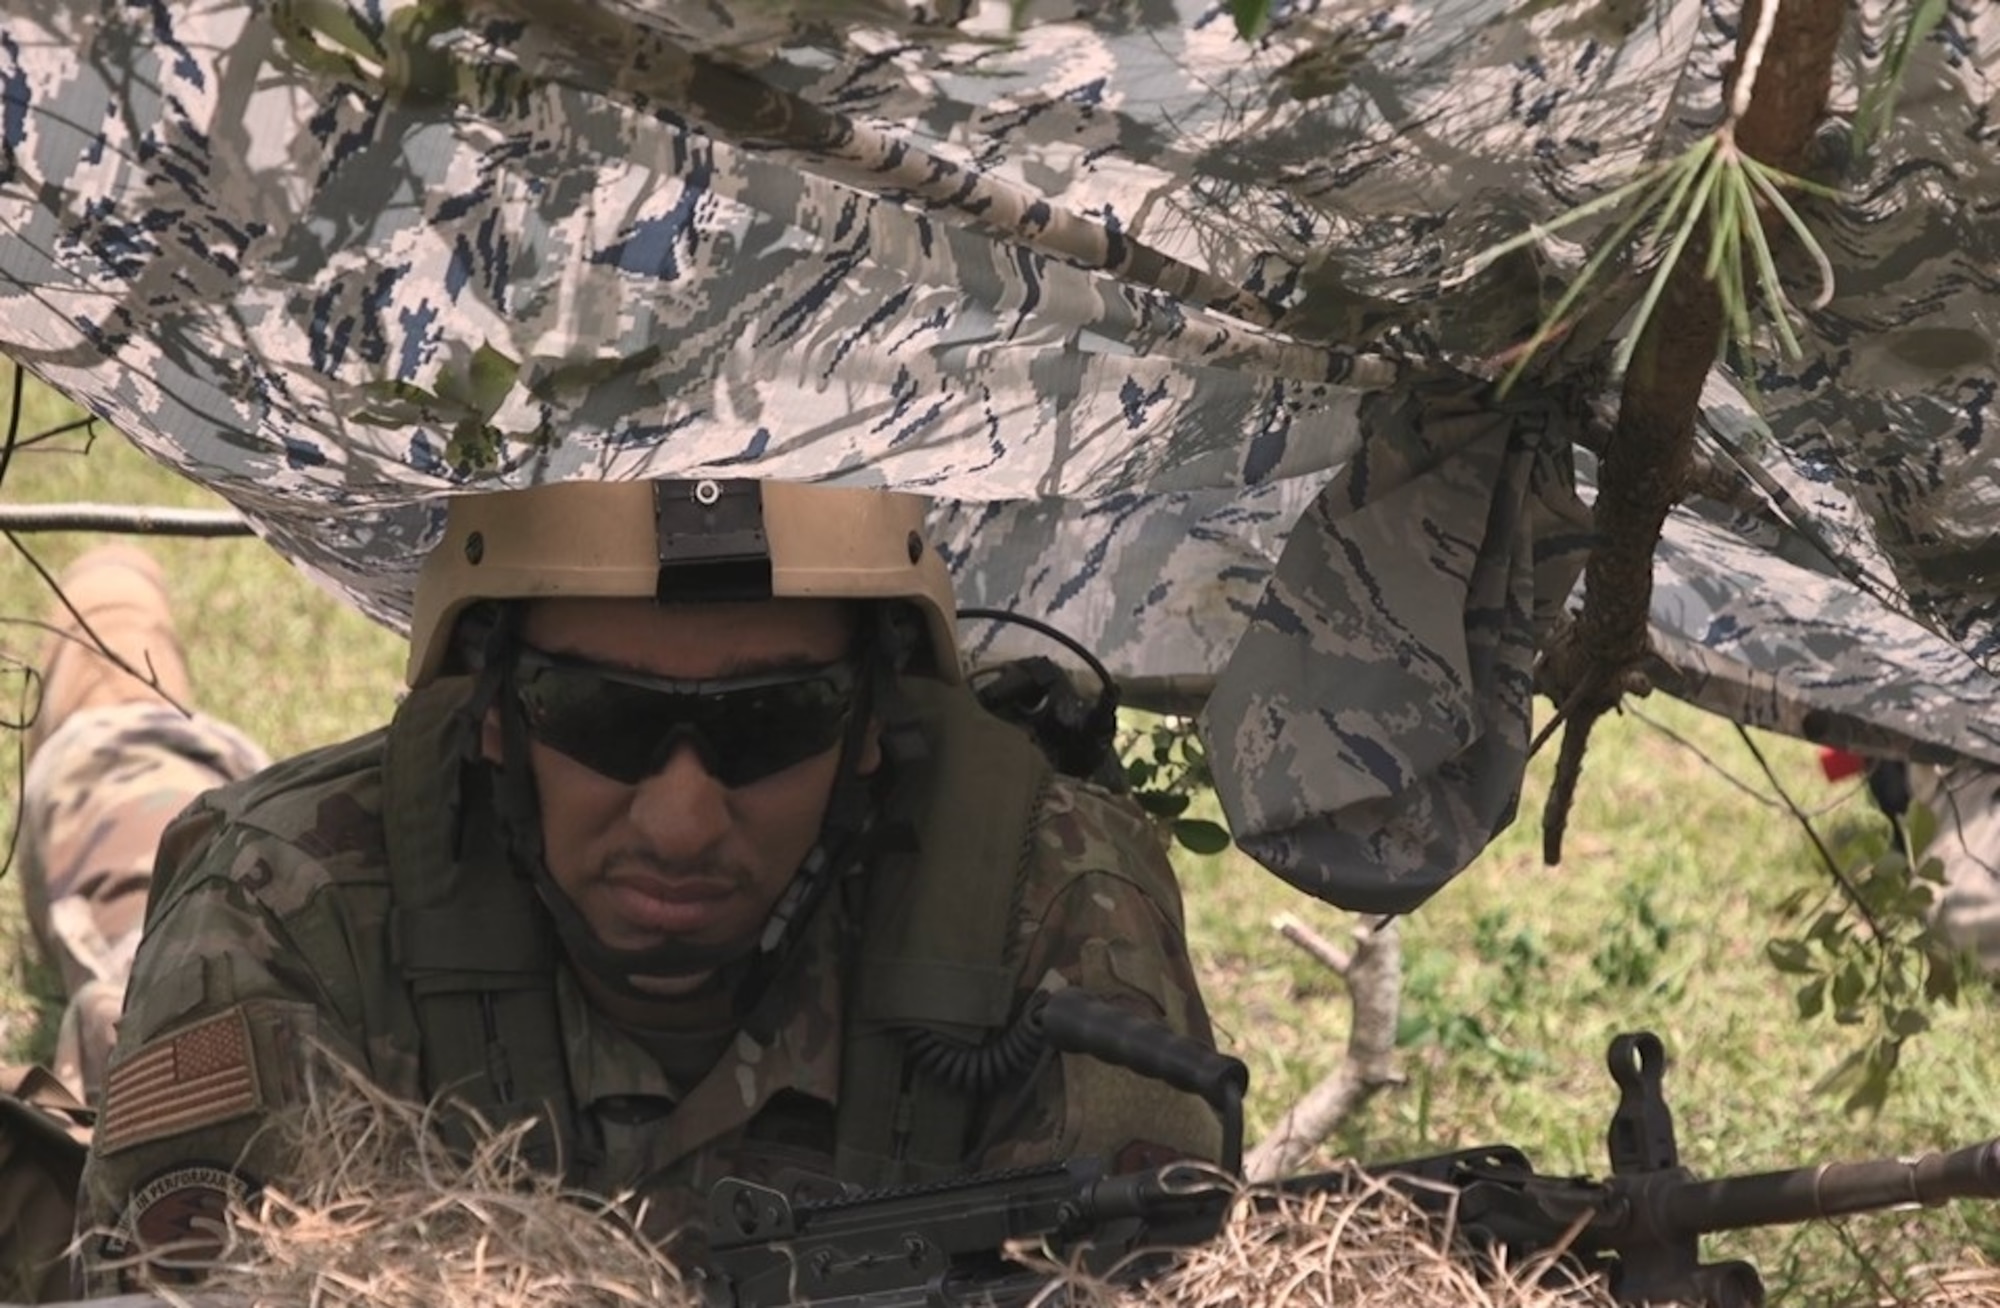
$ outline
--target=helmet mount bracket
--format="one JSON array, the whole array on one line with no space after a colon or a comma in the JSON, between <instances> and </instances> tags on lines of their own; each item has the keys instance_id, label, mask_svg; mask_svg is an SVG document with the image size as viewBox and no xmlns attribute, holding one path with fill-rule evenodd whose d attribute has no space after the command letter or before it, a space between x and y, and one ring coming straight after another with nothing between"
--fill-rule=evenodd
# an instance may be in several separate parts
<instances>
[{"instance_id":1,"label":"helmet mount bracket","mask_svg":"<svg viewBox=\"0 0 2000 1308\"><path fill-rule=\"evenodd\" d=\"M764 520L763 488L757 481L704 479L690 482L655 482L653 489L658 565L656 597L660 603L753 601L771 598L773 590L770 544Z\"/></svg>"}]
</instances>

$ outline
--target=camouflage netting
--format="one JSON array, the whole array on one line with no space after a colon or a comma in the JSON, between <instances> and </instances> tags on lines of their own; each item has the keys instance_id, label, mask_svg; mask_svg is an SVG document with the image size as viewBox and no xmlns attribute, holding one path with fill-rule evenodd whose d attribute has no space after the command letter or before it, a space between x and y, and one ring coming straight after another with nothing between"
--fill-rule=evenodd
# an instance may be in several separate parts
<instances>
[{"instance_id":1,"label":"camouflage netting","mask_svg":"<svg viewBox=\"0 0 2000 1308\"><path fill-rule=\"evenodd\" d=\"M1626 277L1503 402L1489 383L1613 219L1604 214L1473 272L1473 256L1670 156L1719 121L1739 6L1695 0L1306 0L1281 4L1254 45L1211 0L942 0L210 0L11 0L0 23L0 348L246 510L274 546L383 621L397 623L444 493L555 478L721 473L898 485L932 492L965 602L1015 607L1066 626L1129 677L1216 679L1205 722L1227 815L1246 850L1314 894L1355 907L1407 909L1436 889L1512 817L1528 735L1531 661L1589 543L1589 470L1617 392L1606 362L1640 284ZM1764 348L1711 373L1697 424L1710 496L1675 511L1657 556L1654 637L1681 694L1739 719L1866 748L2000 761L1993 617L2000 597L1992 418L2000 381L2000 6L1954 5L1914 43L1887 128L1868 143L1851 126L1919 5L1907 0L1809 0L1845 21L1810 171L1846 198L1807 206L1836 274L1831 302L1804 314L1801 359ZM1023 648L977 630L981 657Z\"/></svg>"}]
</instances>

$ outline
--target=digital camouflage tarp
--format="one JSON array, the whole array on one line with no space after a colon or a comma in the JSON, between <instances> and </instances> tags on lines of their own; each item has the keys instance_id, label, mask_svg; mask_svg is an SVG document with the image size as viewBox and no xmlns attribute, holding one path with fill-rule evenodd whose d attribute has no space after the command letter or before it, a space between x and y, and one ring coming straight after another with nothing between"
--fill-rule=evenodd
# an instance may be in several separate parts
<instances>
[{"instance_id":1,"label":"digital camouflage tarp","mask_svg":"<svg viewBox=\"0 0 2000 1308\"><path fill-rule=\"evenodd\" d=\"M929 491L967 603L1011 606L1069 629L1130 677L1216 679L1204 718L1226 810L1244 847L1311 893L1355 907L1409 908L1458 870L1513 813L1527 743L1532 658L1590 543L1590 457L1618 393L1606 361L1642 282L1628 276L1502 399L1491 382L1614 218L1602 213L1483 267L1473 256L1626 180L1718 122L1739 7L1696 0L1337 0L1273 5L1269 29L1246 43L1225 6L1194 0L940 0L10 0L0 21L0 349L245 510L271 543L372 614L394 624L446 493L555 478L748 473ZM1844 198L1801 202L1834 267L1832 300L1802 313L1803 358L1762 347L1711 373L1699 428L1711 495L1675 511L1658 554L1653 639L1685 696L1741 719L1865 747L2000 759L1991 657L2000 578L1993 451L2000 372L2000 7L1974 0L1919 28L1885 129L1865 142L1852 126L1919 4L1847 2L1831 101L1808 170ZM969 628L982 658L1023 645Z\"/></svg>"}]
</instances>

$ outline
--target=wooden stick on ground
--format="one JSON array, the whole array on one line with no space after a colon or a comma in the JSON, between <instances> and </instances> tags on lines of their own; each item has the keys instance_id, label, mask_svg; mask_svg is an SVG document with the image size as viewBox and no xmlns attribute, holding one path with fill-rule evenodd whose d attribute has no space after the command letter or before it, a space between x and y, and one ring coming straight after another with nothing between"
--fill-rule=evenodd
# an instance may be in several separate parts
<instances>
[{"instance_id":1,"label":"wooden stick on ground","mask_svg":"<svg viewBox=\"0 0 2000 1308\"><path fill-rule=\"evenodd\" d=\"M1350 996L1352 1019L1342 1063L1285 1113L1271 1132L1246 1154L1244 1165L1246 1180L1270 1181L1296 1171L1330 1133L1384 1087L1401 1083L1393 1062L1400 1003L1401 959L1399 924L1394 917L1366 920L1355 930L1353 950L1344 950L1287 914L1274 924L1282 934L1341 976Z\"/></svg>"}]
</instances>

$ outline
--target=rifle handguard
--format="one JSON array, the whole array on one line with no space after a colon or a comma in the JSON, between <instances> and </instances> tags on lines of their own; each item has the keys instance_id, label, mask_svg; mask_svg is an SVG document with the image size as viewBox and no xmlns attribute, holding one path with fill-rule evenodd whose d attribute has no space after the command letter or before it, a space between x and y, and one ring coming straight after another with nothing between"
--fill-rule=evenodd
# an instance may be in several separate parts
<instances>
[{"instance_id":1,"label":"rifle handguard","mask_svg":"<svg viewBox=\"0 0 2000 1308\"><path fill-rule=\"evenodd\" d=\"M1050 993L1039 1008L1037 1020L1050 1045L1061 1051L1088 1055L1162 1081L1203 1098L1221 1115L1224 1132L1221 1166L1233 1175L1240 1175L1243 1138L1242 1102L1248 1088L1249 1072L1244 1062L1080 989L1067 988Z\"/></svg>"}]
</instances>

